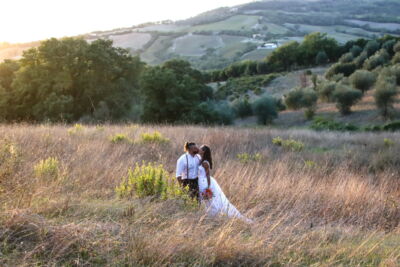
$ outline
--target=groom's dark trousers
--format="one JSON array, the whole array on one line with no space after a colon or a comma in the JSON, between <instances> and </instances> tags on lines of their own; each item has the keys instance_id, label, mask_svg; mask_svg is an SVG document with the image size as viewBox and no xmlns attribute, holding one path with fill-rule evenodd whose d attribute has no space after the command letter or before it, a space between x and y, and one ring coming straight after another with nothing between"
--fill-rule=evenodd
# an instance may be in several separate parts
<instances>
[{"instance_id":1,"label":"groom's dark trousers","mask_svg":"<svg viewBox=\"0 0 400 267\"><path fill-rule=\"evenodd\" d=\"M189 194L192 199L197 198L195 199L199 200L199 189L198 178L194 178L196 179L180 179L178 180L180 184L184 187L188 186L189 188Z\"/></svg>"}]
</instances>

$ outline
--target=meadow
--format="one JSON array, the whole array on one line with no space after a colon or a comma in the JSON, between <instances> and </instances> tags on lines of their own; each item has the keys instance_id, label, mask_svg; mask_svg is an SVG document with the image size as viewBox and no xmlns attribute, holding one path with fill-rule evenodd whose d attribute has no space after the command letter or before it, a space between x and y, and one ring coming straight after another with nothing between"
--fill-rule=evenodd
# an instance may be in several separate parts
<instances>
[{"instance_id":1,"label":"meadow","mask_svg":"<svg viewBox=\"0 0 400 267\"><path fill-rule=\"evenodd\" d=\"M400 154L400 133L341 133L291 129L175 126L110 125L87 126L11 124L0 126L0 265L5 266L385 266L392 267L400 265ZM212 148L215 164L213 174L233 204L248 217L254 220L253 225L222 217L208 218L201 208L181 199L160 199L153 197L141 197L119 198L116 191L130 168L145 163L161 164L173 177L176 160L181 153L185 140L208 144Z\"/></svg>"}]
</instances>

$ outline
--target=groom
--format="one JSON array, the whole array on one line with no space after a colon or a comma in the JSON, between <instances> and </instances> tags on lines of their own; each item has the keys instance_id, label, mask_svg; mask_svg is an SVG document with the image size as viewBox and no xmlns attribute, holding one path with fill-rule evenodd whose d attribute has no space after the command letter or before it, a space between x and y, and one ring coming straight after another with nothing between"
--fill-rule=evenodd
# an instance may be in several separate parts
<instances>
[{"instance_id":1,"label":"groom","mask_svg":"<svg viewBox=\"0 0 400 267\"><path fill-rule=\"evenodd\" d=\"M184 187L189 186L189 193L191 197L199 199L198 171L199 166L200 164L200 160L197 154L199 151L199 149L195 143L191 142L186 142L184 147L185 153L177 160L176 176L179 183Z\"/></svg>"}]
</instances>

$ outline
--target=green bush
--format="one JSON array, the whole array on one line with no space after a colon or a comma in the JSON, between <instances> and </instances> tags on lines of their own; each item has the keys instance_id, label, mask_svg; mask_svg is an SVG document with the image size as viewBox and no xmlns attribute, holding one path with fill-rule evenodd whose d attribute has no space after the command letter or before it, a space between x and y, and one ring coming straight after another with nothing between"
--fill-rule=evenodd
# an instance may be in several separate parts
<instances>
[{"instance_id":1,"label":"green bush","mask_svg":"<svg viewBox=\"0 0 400 267\"><path fill-rule=\"evenodd\" d=\"M318 94L321 100L327 102L333 102L332 95L336 87L336 82L331 82L327 81L319 85L317 89Z\"/></svg>"},{"instance_id":2,"label":"green bush","mask_svg":"<svg viewBox=\"0 0 400 267\"><path fill-rule=\"evenodd\" d=\"M256 100L253 104L253 114L256 115L260 124L265 125L271 123L278 116L277 103L276 99L267 96Z\"/></svg>"},{"instance_id":3,"label":"green bush","mask_svg":"<svg viewBox=\"0 0 400 267\"><path fill-rule=\"evenodd\" d=\"M307 119L311 119L314 115L315 114L315 110L318 98L317 93L311 88L303 88L299 89L294 89L287 94L285 98L285 102L286 106L290 109L297 110L302 108L306 108L305 113L305 115Z\"/></svg>"},{"instance_id":4,"label":"green bush","mask_svg":"<svg viewBox=\"0 0 400 267\"><path fill-rule=\"evenodd\" d=\"M328 70L325 76L329 79L338 74L342 74L346 77L350 76L357 68L357 67L356 63L352 62L348 63L337 63L331 66Z\"/></svg>"},{"instance_id":5,"label":"green bush","mask_svg":"<svg viewBox=\"0 0 400 267\"><path fill-rule=\"evenodd\" d=\"M354 89L342 84L338 84L332 95L333 98L336 103L336 106L342 115L346 115L351 113L351 107L356 103L362 98L362 93L360 90Z\"/></svg>"},{"instance_id":6,"label":"green bush","mask_svg":"<svg viewBox=\"0 0 400 267\"><path fill-rule=\"evenodd\" d=\"M83 132L84 128L85 127L81 124L75 124L74 126L68 129L68 134L71 135L75 135Z\"/></svg>"},{"instance_id":7,"label":"green bush","mask_svg":"<svg viewBox=\"0 0 400 267\"><path fill-rule=\"evenodd\" d=\"M124 134L114 134L116 135L112 136L109 138L111 142L115 144L120 143L133 143L133 140L132 140L127 136Z\"/></svg>"},{"instance_id":8,"label":"green bush","mask_svg":"<svg viewBox=\"0 0 400 267\"><path fill-rule=\"evenodd\" d=\"M400 41L398 41L393 47L393 52L398 53L400 53Z\"/></svg>"},{"instance_id":9,"label":"green bush","mask_svg":"<svg viewBox=\"0 0 400 267\"><path fill-rule=\"evenodd\" d=\"M143 143L162 144L167 143L170 141L169 139L164 137L160 132L156 131L152 133L142 133L140 137L140 142Z\"/></svg>"},{"instance_id":10,"label":"green bush","mask_svg":"<svg viewBox=\"0 0 400 267\"><path fill-rule=\"evenodd\" d=\"M372 40L368 42L364 48L364 50L367 54L368 57L372 55L377 52L380 48L380 44L375 40Z\"/></svg>"},{"instance_id":11,"label":"green bush","mask_svg":"<svg viewBox=\"0 0 400 267\"><path fill-rule=\"evenodd\" d=\"M45 160L41 160L39 163L34 166L34 170L35 176L38 180L45 181L53 181L58 179L59 177L59 161L56 159L58 158L50 157Z\"/></svg>"},{"instance_id":12,"label":"green bush","mask_svg":"<svg viewBox=\"0 0 400 267\"><path fill-rule=\"evenodd\" d=\"M368 70L372 70L379 66L381 66L388 62L390 58L390 57L387 51L383 49L381 50L366 60L363 65L363 68Z\"/></svg>"},{"instance_id":13,"label":"green bush","mask_svg":"<svg viewBox=\"0 0 400 267\"><path fill-rule=\"evenodd\" d=\"M343 123L335 121L333 119L321 117L315 117L310 127L311 129L319 131L325 131L323 130L334 131L356 131L360 130L357 126L347 123Z\"/></svg>"},{"instance_id":14,"label":"green bush","mask_svg":"<svg viewBox=\"0 0 400 267\"><path fill-rule=\"evenodd\" d=\"M385 124L381 127L382 130L387 131L396 131L400 130L400 121L398 120L396 121L389 122Z\"/></svg>"},{"instance_id":15,"label":"green bush","mask_svg":"<svg viewBox=\"0 0 400 267\"><path fill-rule=\"evenodd\" d=\"M353 73L350 77L351 84L352 84L354 88L360 90L364 93L372 87L376 81L376 77L374 73L364 70L357 70L357 71Z\"/></svg>"},{"instance_id":16,"label":"green bush","mask_svg":"<svg viewBox=\"0 0 400 267\"><path fill-rule=\"evenodd\" d=\"M197 123L213 125L213 124L224 125L228 125L232 124L235 116L235 112L231 106L229 105L227 101L208 101L202 103L198 106L190 113L188 115L184 120L185 123L191 123L189 124Z\"/></svg>"},{"instance_id":17,"label":"green bush","mask_svg":"<svg viewBox=\"0 0 400 267\"><path fill-rule=\"evenodd\" d=\"M263 156L259 153L254 154L244 153L240 153L242 154L237 154L237 158L241 163L258 162L262 160L263 158Z\"/></svg>"},{"instance_id":18,"label":"green bush","mask_svg":"<svg viewBox=\"0 0 400 267\"><path fill-rule=\"evenodd\" d=\"M176 179L172 178L164 168L162 165L157 165L150 163L148 164L136 165L135 169L129 169L127 176L123 177L119 186L117 186L115 190L119 198L131 198L135 197L142 198L150 196L160 199L188 198L187 189L182 189L180 185L177 184Z\"/></svg>"},{"instance_id":19,"label":"green bush","mask_svg":"<svg viewBox=\"0 0 400 267\"><path fill-rule=\"evenodd\" d=\"M340 57L339 62L342 63L349 63L353 61L354 59L354 57L352 53L350 52L344 54Z\"/></svg>"},{"instance_id":20,"label":"green bush","mask_svg":"<svg viewBox=\"0 0 400 267\"><path fill-rule=\"evenodd\" d=\"M397 52L393 57L391 63L394 64L399 64L400 62L400 52Z\"/></svg>"},{"instance_id":21,"label":"green bush","mask_svg":"<svg viewBox=\"0 0 400 267\"><path fill-rule=\"evenodd\" d=\"M329 59L325 51L322 51L318 52L318 53L316 57L316 61L315 59L317 65L324 65L328 63L329 61Z\"/></svg>"},{"instance_id":22,"label":"green bush","mask_svg":"<svg viewBox=\"0 0 400 267\"><path fill-rule=\"evenodd\" d=\"M297 141L293 139L283 139L280 137L275 137L277 138L273 138L272 143L275 145L280 146L286 149L294 152L303 150L305 146L303 142Z\"/></svg>"},{"instance_id":23,"label":"green bush","mask_svg":"<svg viewBox=\"0 0 400 267\"><path fill-rule=\"evenodd\" d=\"M390 113L393 108L393 104L395 101L395 97L397 96L398 92L395 81L395 79L393 76L389 76L389 77L381 75L378 80L376 85L376 89L374 94L375 102L377 107L380 111L383 117L385 118L389 117Z\"/></svg>"},{"instance_id":24,"label":"green bush","mask_svg":"<svg viewBox=\"0 0 400 267\"><path fill-rule=\"evenodd\" d=\"M237 116L238 117L243 118L248 117L253 115L252 107L247 98L243 98L245 99L238 100L233 103L233 108Z\"/></svg>"}]
</instances>

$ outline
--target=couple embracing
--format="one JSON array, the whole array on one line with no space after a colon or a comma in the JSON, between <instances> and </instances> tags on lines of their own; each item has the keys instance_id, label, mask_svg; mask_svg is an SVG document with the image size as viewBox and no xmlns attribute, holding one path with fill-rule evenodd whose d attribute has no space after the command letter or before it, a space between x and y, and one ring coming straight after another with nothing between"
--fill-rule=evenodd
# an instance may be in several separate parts
<instances>
[{"instance_id":1,"label":"couple embracing","mask_svg":"<svg viewBox=\"0 0 400 267\"><path fill-rule=\"evenodd\" d=\"M211 150L208 146L203 145L199 148L194 142L186 142L184 148L185 153L177 161L176 175L177 179L181 186L189 188L189 193L192 198L197 198L199 202L204 203L208 214L212 216L215 216L219 214L229 216L227 217L243 219L248 222L252 222L245 217L237 210L235 206L230 203L217 182L210 174L213 167L213 164Z\"/></svg>"}]
</instances>

